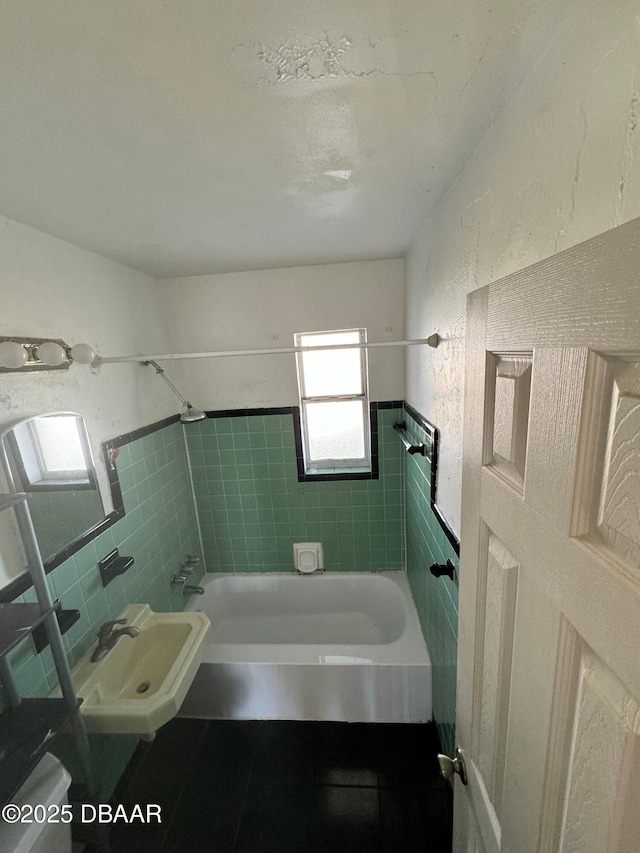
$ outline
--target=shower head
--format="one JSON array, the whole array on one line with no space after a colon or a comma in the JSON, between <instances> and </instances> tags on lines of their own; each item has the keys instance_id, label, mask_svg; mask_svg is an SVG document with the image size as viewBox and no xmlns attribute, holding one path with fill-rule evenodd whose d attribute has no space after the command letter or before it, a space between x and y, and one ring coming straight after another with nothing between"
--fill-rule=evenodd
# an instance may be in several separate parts
<instances>
[{"instance_id":1,"label":"shower head","mask_svg":"<svg viewBox=\"0 0 640 853\"><path fill-rule=\"evenodd\" d=\"M153 366L157 373L166 383L181 401L186 410L181 413L180 418L180 422L187 423L198 421L206 418L207 416L204 412L193 407L191 403L183 397L177 389L166 376L163 368L158 365L154 360L146 360L141 363L145 366Z\"/></svg>"},{"instance_id":2,"label":"shower head","mask_svg":"<svg viewBox=\"0 0 640 853\"><path fill-rule=\"evenodd\" d=\"M187 401L186 404L186 410L180 416L180 421L183 423L188 423L204 419L208 416L204 412L195 408Z\"/></svg>"}]
</instances>

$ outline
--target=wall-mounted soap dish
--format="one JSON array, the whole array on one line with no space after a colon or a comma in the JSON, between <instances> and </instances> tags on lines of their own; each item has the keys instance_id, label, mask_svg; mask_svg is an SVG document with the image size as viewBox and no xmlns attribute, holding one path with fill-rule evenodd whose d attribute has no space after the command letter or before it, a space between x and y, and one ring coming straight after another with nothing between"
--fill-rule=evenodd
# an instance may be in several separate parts
<instances>
[{"instance_id":1,"label":"wall-mounted soap dish","mask_svg":"<svg viewBox=\"0 0 640 853\"><path fill-rule=\"evenodd\" d=\"M117 547L98 562L98 566L103 586L105 587L118 576L124 574L134 563L134 557L120 557Z\"/></svg>"}]
</instances>

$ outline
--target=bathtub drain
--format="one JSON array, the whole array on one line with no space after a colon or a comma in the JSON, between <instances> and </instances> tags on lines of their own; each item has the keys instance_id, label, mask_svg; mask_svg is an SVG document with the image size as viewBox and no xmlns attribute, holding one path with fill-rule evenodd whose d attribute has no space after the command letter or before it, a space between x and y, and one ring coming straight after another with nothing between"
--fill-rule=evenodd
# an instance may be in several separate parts
<instances>
[{"instance_id":1,"label":"bathtub drain","mask_svg":"<svg viewBox=\"0 0 640 853\"><path fill-rule=\"evenodd\" d=\"M140 683L136 689L136 693L141 694L142 694L148 691L150 687L150 682L146 681L144 681Z\"/></svg>"}]
</instances>

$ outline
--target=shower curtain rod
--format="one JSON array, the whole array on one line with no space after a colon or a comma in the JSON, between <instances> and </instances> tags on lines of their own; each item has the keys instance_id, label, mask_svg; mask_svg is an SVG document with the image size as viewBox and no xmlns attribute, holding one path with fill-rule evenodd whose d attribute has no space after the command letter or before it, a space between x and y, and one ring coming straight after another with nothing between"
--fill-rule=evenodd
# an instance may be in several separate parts
<instances>
[{"instance_id":1,"label":"shower curtain rod","mask_svg":"<svg viewBox=\"0 0 640 853\"><path fill-rule=\"evenodd\" d=\"M171 353L147 355L133 355L99 358L98 364L168 360L175 360L209 358L224 357L300 353L316 351L337 350L360 348L369 349L388 347L406 347L426 344L436 348L440 340L437 335L432 335L428 338L397 341L341 344L314 346L300 346L268 348L244 350L227 350L185 353Z\"/></svg>"}]
</instances>

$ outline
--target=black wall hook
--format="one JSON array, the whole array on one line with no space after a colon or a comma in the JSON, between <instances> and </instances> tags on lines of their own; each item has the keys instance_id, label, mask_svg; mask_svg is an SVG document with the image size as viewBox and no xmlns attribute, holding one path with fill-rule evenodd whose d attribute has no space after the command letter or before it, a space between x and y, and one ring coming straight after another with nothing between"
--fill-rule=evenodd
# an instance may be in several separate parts
<instances>
[{"instance_id":1,"label":"black wall hook","mask_svg":"<svg viewBox=\"0 0 640 853\"><path fill-rule=\"evenodd\" d=\"M451 580L455 580L455 567L451 560L447 560L446 564L440 564L434 563L429 567L429 571L437 578L444 575L448 576Z\"/></svg>"}]
</instances>

